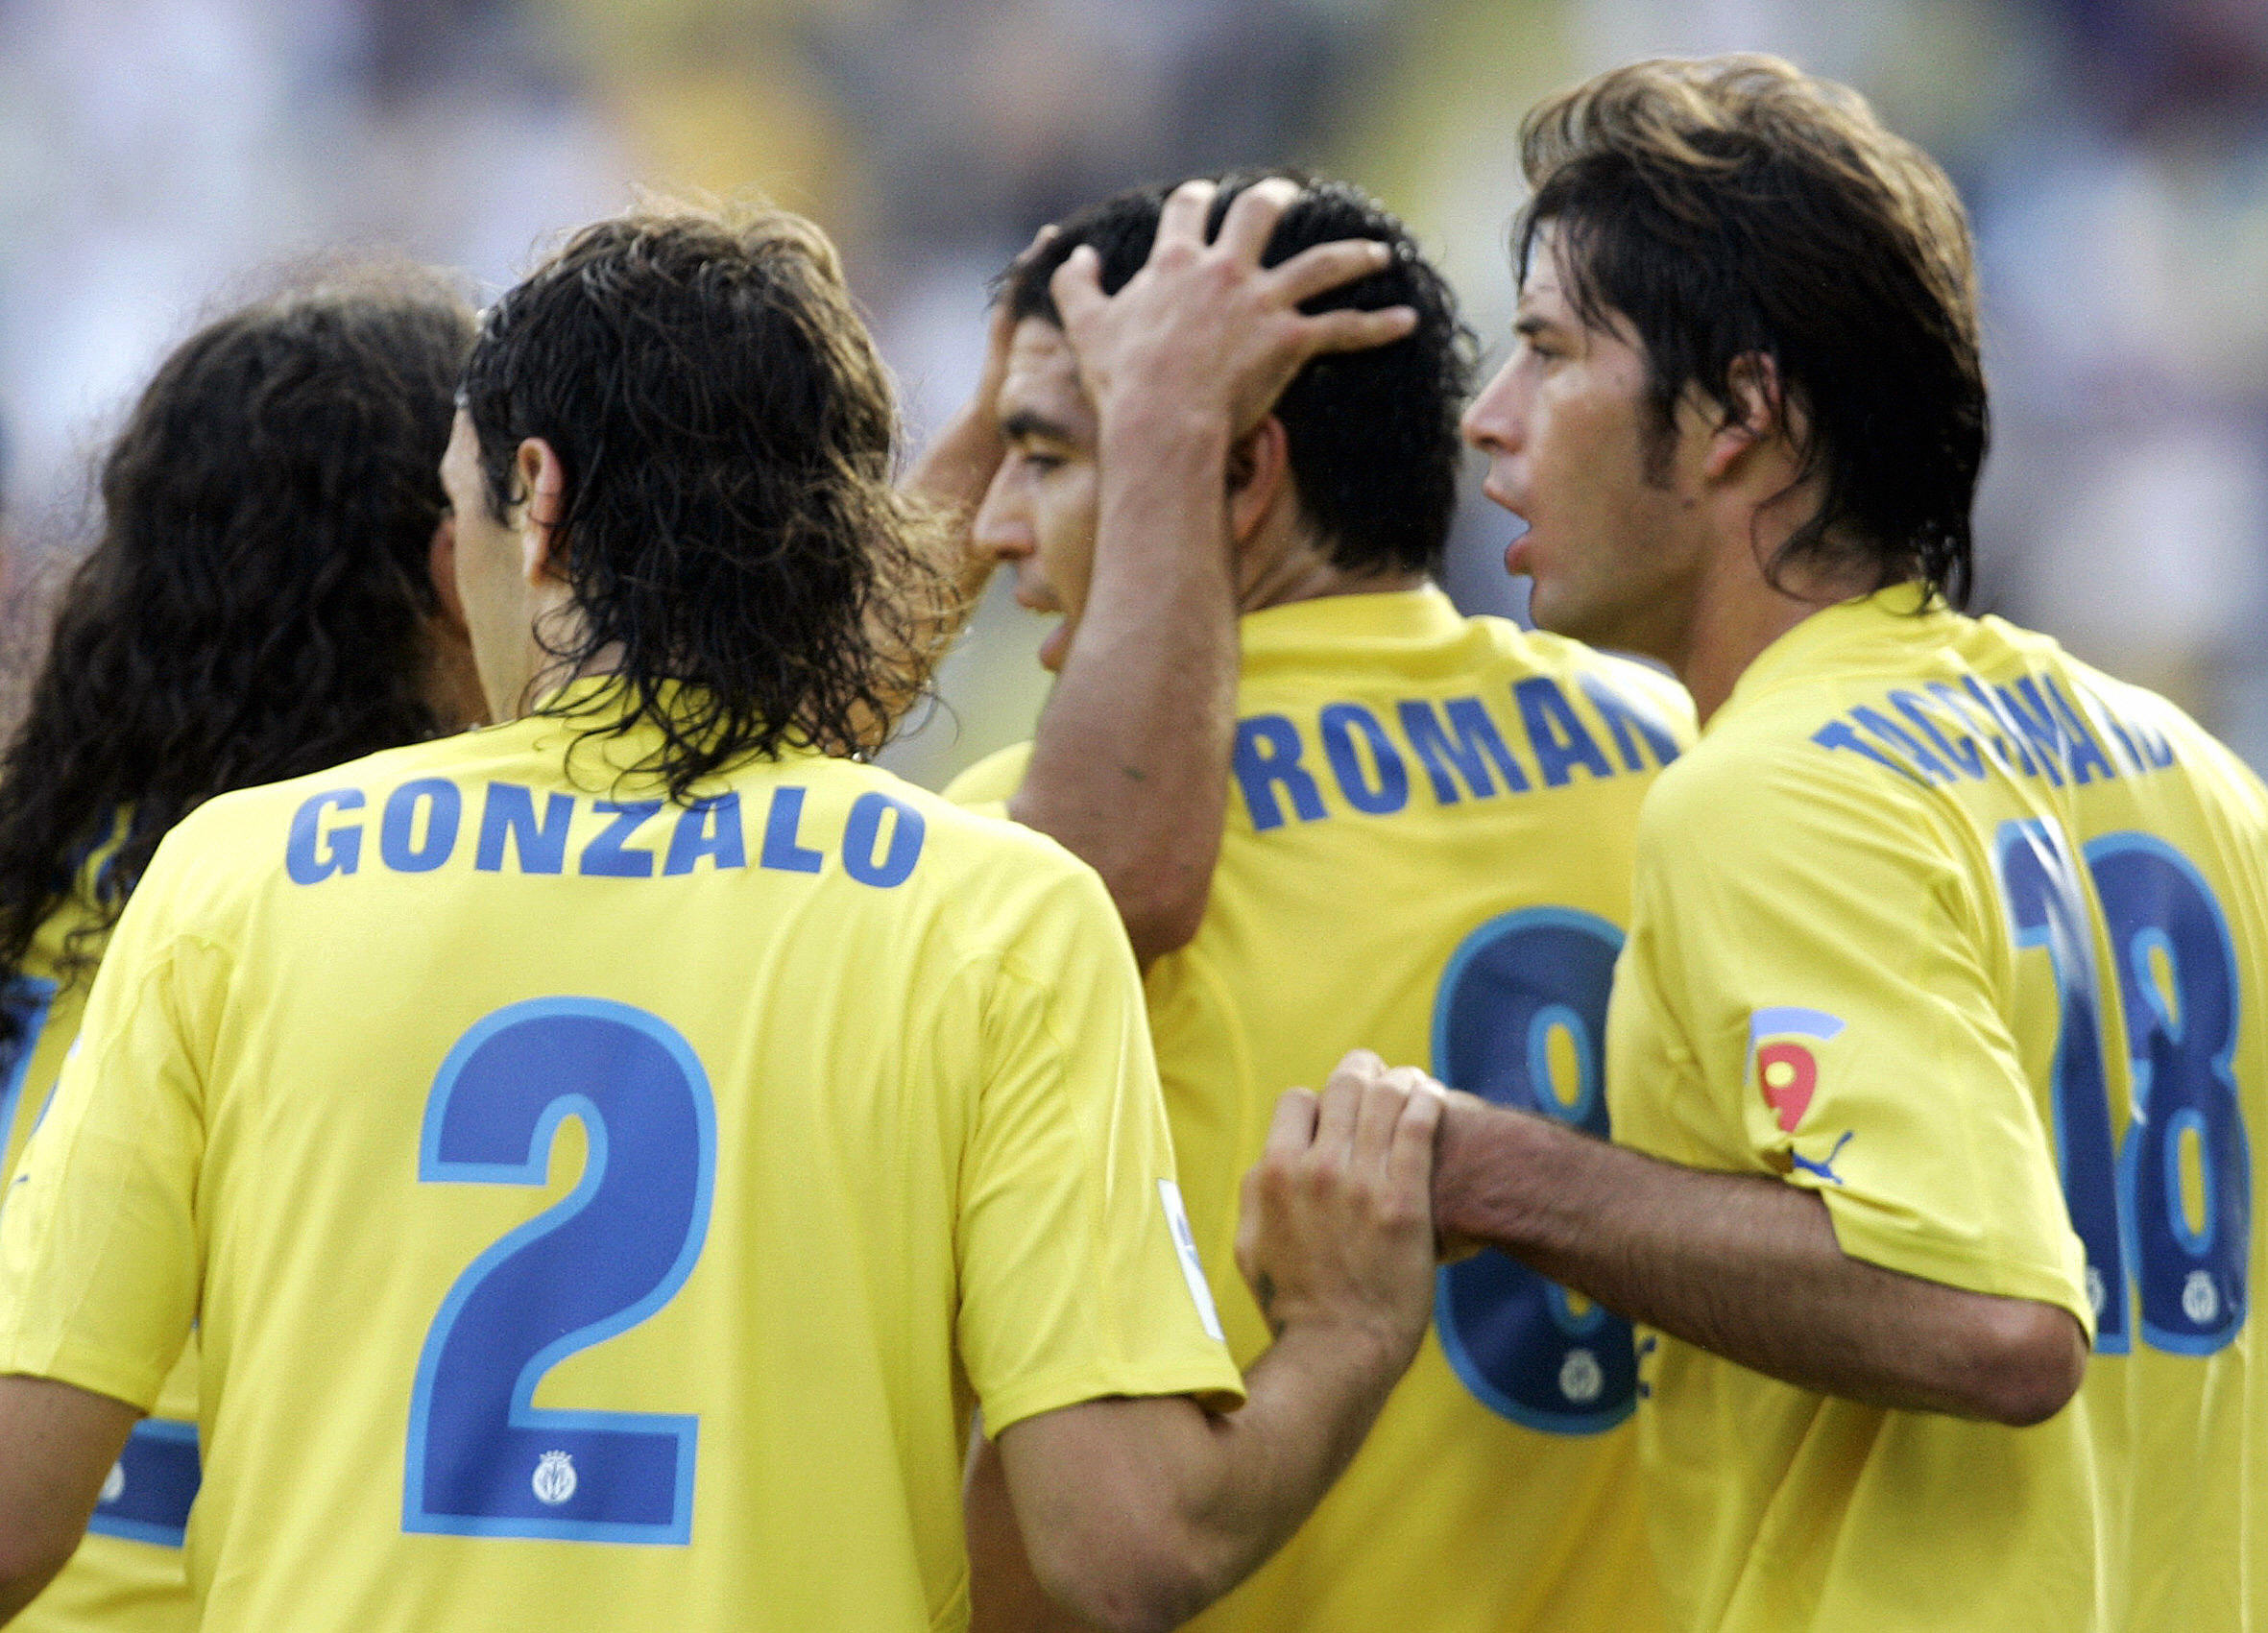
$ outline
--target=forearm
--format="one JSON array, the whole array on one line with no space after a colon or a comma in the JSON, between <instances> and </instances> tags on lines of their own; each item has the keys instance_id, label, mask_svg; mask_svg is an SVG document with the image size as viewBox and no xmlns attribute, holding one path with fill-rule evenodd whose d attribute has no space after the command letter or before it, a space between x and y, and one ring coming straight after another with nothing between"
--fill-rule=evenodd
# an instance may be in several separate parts
<instances>
[{"instance_id":1,"label":"forearm","mask_svg":"<svg viewBox=\"0 0 2268 1633\"><path fill-rule=\"evenodd\" d=\"M1384 1343L1294 1326L1247 1371L1247 1404L1230 1414L1208 1413L1182 1397L1094 1402L1011 1427L1000 1439L1001 1462L1032 1573L1060 1606L1105 1629L1148 1630L1175 1627L1237 1585L1290 1537L1352 1457L1409 1357ZM1030 1630L1061 1626L1060 1619L1035 1613L1010 1570L992 1570L977 1595L994 1607L987 1628ZM986 1517L987 1565L1000 1566L997 1533Z\"/></svg>"},{"instance_id":2,"label":"forearm","mask_svg":"<svg viewBox=\"0 0 2268 1633\"><path fill-rule=\"evenodd\" d=\"M12 1573L0 1578L0 1625L9 1622L35 1600L69 1560L67 1555L60 1559L40 1561L35 1569L23 1573Z\"/></svg>"},{"instance_id":3,"label":"forearm","mask_svg":"<svg viewBox=\"0 0 2268 1633\"><path fill-rule=\"evenodd\" d=\"M10 1620L31 1602L72 1557L95 1507L105 1477L117 1460L141 1411L134 1406L52 1380L16 1375L0 1378L0 1623Z\"/></svg>"},{"instance_id":4,"label":"forearm","mask_svg":"<svg viewBox=\"0 0 2268 1633\"><path fill-rule=\"evenodd\" d=\"M1711 1172L1662 1162L1542 1119L1463 1103L1447 1119L1436 1177L1437 1220L1443 1235L1487 1242L1622 1314L1798 1387L1879 1405L2019 1423L2049 1415L2075 1386L2085 1349L2076 1320L2051 1307L1971 1292L1887 1270L1843 1254L1821 1197L1770 1176ZM2058 1381L2071 1356L2068 1388Z\"/></svg>"},{"instance_id":5,"label":"forearm","mask_svg":"<svg viewBox=\"0 0 2268 1633\"><path fill-rule=\"evenodd\" d=\"M1003 453L1003 442L986 405L979 403L955 414L908 468L899 484L902 494L933 512L941 525L926 531L932 554L924 564L929 579L903 595L891 595L889 616L877 620L874 636L882 645L910 644L907 677L917 686L925 684L961 634L984 591L997 563L976 547L972 534L975 517ZM914 693L893 700L893 711L911 704Z\"/></svg>"},{"instance_id":6,"label":"forearm","mask_svg":"<svg viewBox=\"0 0 2268 1633\"><path fill-rule=\"evenodd\" d=\"M945 522L938 566L953 588L953 615L948 634L953 633L983 591L996 562L973 548L971 526L1003 456L1004 443L987 404L978 402L949 420L906 470L900 485L903 492L938 511Z\"/></svg>"},{"instance_id":7,"label":"forearm","mask_svg":"<svg viewBox=\"0 0 2268 1633\"><path fill-rule=\"evenodd\" d=\"M1225 491L1228 434L1225 423L1146 412L1103 423L1098 548L1083 616L1039 726L1024 783L1009 809L1019 821L1050 834L1097 869L1112 892L1139 957L1146 962L1186 943L1202 915L1222 833L1239 652Z\"/></svg>"},{"instance_id":8,"label":"forearm","mask_svg":"<svg viewBox=\"0 0 2268 1633\"><path fill-rule=\"evenodd\" d=\"M1381 1343L1350 1342L1339 1334L1291 1328L1246 1371L1247 1403L1241 1410L1210 1419L1213 1453L1205 1479L1193 1484L1183 1519L1190 1547L1207 1568L1207 1602L1239 1583L1288 1541L1351 1461L1411 1357Z\"/></svg>"},{"instance_id":9,"label":"forearm","mask_svg":"<svg viewBox=\"0 0 2268 1633\"><path fill-rule=\"evenodd\" d=\"M1032 1567L1012 1504L999 1446L980 1432L974 1439L964 1487L964 1520L971 1573L971 1633L1077 1633L1085 1624L1048 1596Z\"/></svg>"}]
</instances>

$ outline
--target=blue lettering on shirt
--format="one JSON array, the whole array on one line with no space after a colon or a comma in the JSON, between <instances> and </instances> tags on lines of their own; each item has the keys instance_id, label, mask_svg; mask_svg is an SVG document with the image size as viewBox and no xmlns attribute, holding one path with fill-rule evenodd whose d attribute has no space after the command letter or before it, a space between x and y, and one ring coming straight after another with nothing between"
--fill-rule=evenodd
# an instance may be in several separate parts
<instances>
[{"instance_id":1,"label":"blue lettering on shirt","mask_svg":"<svg viewBox=\"0 0 2268 1633\"><path fill-rule=\"evenodd\" d=\"M1322 708L1318 724L1327 757L1341 792L1350 805L1368 814L1385 815L1399 811L1408 804L1409 784L1404 763L1376 716L1360 705L1340 702ZM1369 780L1352 740L1357 732L1365 739L1376 773L1375 785Z\"/></svg>"},{"instance_id":2,"label":"blue lettering on shirt","mask_svg":"<svg viewBox=\"0 0 2268 1633\"><path fill-rule=\"evenodd\" d=\"M353 875L358 865L362 830L359 824L341 824L325 832L319 826L326 809L342 812L363 809L367 800L358 788L327 790L310 797L299 808L291 822L285 855L287 876L297 884L312 885L337 874Z\"/></svg>"},{"instance_id":3,"label":"blue lettering on shirt","mask_svg":"<svg viewBox=\"0 0 2268 1633\"><path fill-rule=\"evenodd\" d=\"M1814 732L1811 740L1826 750L1853 752L1910 780L1925 783L1983 779L1985 746L2011 774L2043 778L2060 788L2067 778L2076 785L2165 768L2175 763L2171 744L2142 723L2118 716L2105 700L2083 686L2067 687L2051 674L2024 674L2009 684L1986 685L1974 677L1965 677L1962 686L1932 681L1923 692L1899 687L1886 692L1884 703L1901 718L1867 705L1855 706ZM2106 745L2115 743L2124 760L2124 771Z\"/></svg>"},{"instance_id":4,"label":"blue lettering on shirt","mask_svg":"<svg viewBox=\"0 0 2268 1633\"><path fill-rule=\"evenodd\" d=\"M765 869L814 874L820 872L823 860L821 852L803 846L797 837L807 790L796 786L781 786L774 791L768 811L759 865Z\"/></svg>"},{"instance_id":5,"label":"blue lettering on shirt","mask_svg":"<svg viewBox=\"0 0 2268 1633\"><path fill-rule=\"evenodd\" d=\"M1970 697L1998 726L2004 734L1995 741L2004 764L2028 776L2039 775L2038 769L2022 733L1998 695L1985 687L1978 678L1972 675L1964 678L1964 686Z\"/></svg>"},{"instance_id":6,"label":"blue lettering on shirt","mask_svg":"<svg viewBox=\"0 0 2268 1633\"><path fill-rule=\"evenodd\" d=\"M894 888L911 875L924 846L926 824L920 813L910 805L883 794L872 791L859 795L851 807L843 837L842 857L845 870L854 880L878 888ZM884 816L893 816L886 852L878 857L876 851Z\"/></svg>"},{"instance_id":7,"label":"blue lettering on shirt","mask_svg":"<svg viewBox=\"0 0 2268 1633\"><path fill-rule=\"evenodd\" d=\"M2019 684L2020 695L1997 684L1991 689L2000 702L2004 717L2011 720L2054 786L2063 785L2063 741L2060 724L2039 694L2036 683L2027 675Z\"/></svg>"},{"instance_id":8,"label":"blue lettering on shirt","mask_svg":"<svg viewBox=\"0 0 2268 1633\"><path fill-rule=\"evenodd\" d=\"M2116 773L2110 760L2053 677L2044 677L2042 684L2066 732L2068 769L2075 782L2084 786L2098 774L2107 779L2115 777Z\"/></svg>"},{"instance_id":9,"label":"blue lettering on shirt","mask_svg":"<svg viewBox=\"0 0 2268 1633\"><path fill-rule=\"evenodd\" d=\"M487 786L474 864L476 871L502 872L508 837L517 851L519 873L556 875L563 872L574 804L573 796L555 792L547 796L543 819L537 821L533 790L523 785L491 782Z\"/></svg>"},{"instance_id":10,"label":"blue lettering on shirt","mask_svg":"<svg viewBox=\"0 0 2268 1633\"><path fill-rule=\"evenodd\" d=\"M431 872L446 862L454 848L461 818L462 795L454 783L445 779L425 777L397 786L386 802L381 824L380 855L386 867L398 873ZM417 817L422 804L426 812L422 842L417 839Z\"/></svg>"},{"instance_id":11,"label":"blue lettering on shirt","mask_svg":"<svg viewBox=\"0 0 2268 1633\"><path fill-rule=\"evenodd\" d=\"M1579 767L1599 780L1626 772L1646 775L1676 760L1680 749L1674 729L1658 712L1596 676L1579 673L1574 680L1605 727L1605 737L1584 720L1561 679L1534 675L1512 682L1508 700L1516 705L1520 725L1478 695L1327 704L1310 720L1274 712L1246 715L1237 726L1230 766L1255 833L1326 819L1332 814L1313 765L1321 758L1349 808L1365 816L1392 816L1410 807L1412 792L1411 758L1423 770L1423 785L1441 808L1569 784ZM1604 745L1609 738L1622 763L1618 769ZM1516 737L1524 726L1528 756L1519 753Z\"/></svg>"},{"instance_id":12,"label":"blue lettering on shirt","mask_svg":"<svg viewBox=\"0 0 2268 1633\"><path fill-rule=\"evenodd\" d=\"M1903 751L1914 764L1919 767L1927 778L1947 782L1954 780L1954 773L1924 746L1917 736L1871 708L1861 706L1850 710L1850 717L1886 746Z\"/></svg>"},{"instance_id":13,"label":"blue lettering on shirt","mask_svg":"<svg viewBox=\"0 0 2268 1633\"><path fill-rule=\"evenodd\" d=\"M2003 765L2014 768L2015 760L2008 740L1995 730L1994 717L1986 712L1982 726L1971 708L1972 700L1945 682L1930 682L1924 689L1963 735L1952 751L1966 771L1970 759L1975 760L1976 774L1981 779L1985 773L1981 745L1990 745ZM1911 694L1893 692L1894 701Z\"/></svg>"},{"instance_id":14,"label":"blue lettering on shirt","mask_svg":"<svg viewBox=\"0 0 2268 1633\"><path fill-rule=\"evenodd\" d=\"M2075 685L2079 703L2087 720L2093 723L2099 734L2107 725L2111 739L2120 747L2130 770L2138 775L2150 769L2127 726L2109 707L2105 701L2084 687Z\"/></svg>"},{"instance_id":15,"label":"blue lettering on shirt","mask_svg":"<svg viewBox=\"0 0 2268 1633\"><path fill-rule=\"evenodd\" d=\"M1279 828L1286 822L1275 792L1281 786L1302 823L1324 819L1327 811L1314 777L1299 765L1303 746L1297 729L1288 717L1278 714L1256 715L1239 722L1232 756L1232 766L1256 832Z\"/></svg>"},{"instance_id":16,"label":"blue lettering on shirt","mask_svg":"<svg viewBox=\"0 0 2268 1633\"><path fill-rule=\"evenodd\" d=\"M1929 712L1926 702L1918 693L1900 688L1889 692L1889 700L1911 726L1924 736L1942 760L1959 770L1969 780L1982 780L1986 775L1982 753L1976 742L1965 736L1957 743L1946 736Z\"/></svg>"},{"instance_id":17,"label":"blue lettering on shirt","mask_svg":"<svg viewBox=\"0 0 2268 1633\"><path fill-rule=\"evenodd\" d=\"M1677 740L1664 723L1594 674L1584 673L1580 678L1580 686L1607 726L1627 770L1636 773L1647 769L1632 734L1651 750L1656 767L1665 767L1678 756Z\"/></svg>"},{"instance_id":18,"label":"blue lettering on shirt","mask_svg":"<svg viewBox=\"0 0 2268 1633\"><path fill-rule=\"evenodd\" d=\"M2176 756L2170 737L2146 718L2119 716L2101 696L2082 690L2084 694L2103 714L2121 726L2123 735L2139 749L2141 757L2151 770L2167 769L2176 763Z\"/></svg>"},{"instance_id":19,"label":"blue lettering on shirt","mask_svg":"<svg viewBox=\"0 0 2268 1633\"><path fill-rule=\"evenodd\" d=\"M580 859L579 872L586 877L652 877L655 858L650 851L625 849L627 841L637 829L663 808L662 801L593 802L592 811L614 818L606 829L588 843Z\"/></svg>"},{"instance_id":20,"label":"blue lettering on shirt","mask_svg":"<svg viewBox=\"0 0 2268 1633\"><path fill-rule=\"evenodd\" d=\"M589 810L606 823L585 845L575 872L581 876L618 878L680 877L700 872L704 861L715 872L748 868L748 845L740 792L731 790L675 808L661 800L591 802ZM579 799L565 792L539 792L523 784L491 781L485 785L471 866L487 875L563 876ZM422 778L401 783L383 798L377 853L388 871L411 875L435 872L453 858L463 824L464 790L446 778ZM854 802L840 835L845 872L856 881L876 888L892 888L911 877L926 845L926 824L918 808L881 793L867 793ZM321 791L300 804L287 829L284 860L287 877L302 886L358 872L365 823L347 814L364 810L372 796L350 787ZM763 870L817 876L825 870L825 852L803 841L807 788L789 785L772 789L758 863ZM636 845L632 841L658 816L669 823L665 851Z\"/></svg>"},{"instance_id":21,"label":"blue lettering on shirt","mask_svg":"<svg viewBox=\"0 0 2268 1633\"><path fill-rule=\"evenodd\" d=\"M1829 750L1846 750L1860 755L1910 780L1922 781L1921 778L1866 742L1851 724L1839 718L1812 733L1811 740Z\"/></svg>"},{"instance_id":22,"label":"blue lettering on shirt","mask_svg":"<svg viewBox=\"0 0 2268 1633\"><path fill-rule=\"evenodd\" d=\"M1424 700L1404 700L1396 705L1400 725L1427 773L1436 801L1444 806L1459 803L1460 796L1455 773L1462 777L1465 789L1476 799L1493 798L1498 790L1488 769L1492 763L1509 792L1526 792L1531 785L1478 696L1452 698L1438 706Z\"/></svg>"},{"instance_id":23,"label":"blue lettering on shirt","mask_svg":"<svg viewBox=\"0 0 2268 1633\"><path fill-rule=\"evenodd\" d=\"M736 791L700 800L681 810L673 830L663 872L670 876L690 874L701 857L709 857L717 870L745 868L746 859L739 796Z\"/></svg>"},{"instance_id":24,"label":"blue lettering on shirt","mask_svg":"<svg viewBox=\"0 0 2268 1633\"><path fill-rule=\"evenodd\" d=\"M1569 783L1574 766L1581 766L1599 780L1610 779L1615 773L1594 738L1580 721L1558 684L1552 678L1537 676L1518 681L1513 688L1533 753L1546 784L1556 787Z\"/></svg>"}]
</instances>

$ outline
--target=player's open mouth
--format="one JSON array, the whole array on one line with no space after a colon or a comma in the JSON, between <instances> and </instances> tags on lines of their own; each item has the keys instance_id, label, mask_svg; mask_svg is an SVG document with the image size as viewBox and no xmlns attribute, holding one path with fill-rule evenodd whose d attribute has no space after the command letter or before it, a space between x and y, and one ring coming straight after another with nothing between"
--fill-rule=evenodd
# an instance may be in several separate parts
<instances>
[{"instance_id":1,"label":"player's open mouth","mask_svg":"<svg viewBox=\"0 0 2268 1633\"><path fill-rule=\"evenodd\" d=\"M1505 565L1508 572L1514 575L1530 574L1532 570L1529 559L1529 548L1532 535L1524 530L1508 542L1505 552Z\"/></svg>"}]
</instances>

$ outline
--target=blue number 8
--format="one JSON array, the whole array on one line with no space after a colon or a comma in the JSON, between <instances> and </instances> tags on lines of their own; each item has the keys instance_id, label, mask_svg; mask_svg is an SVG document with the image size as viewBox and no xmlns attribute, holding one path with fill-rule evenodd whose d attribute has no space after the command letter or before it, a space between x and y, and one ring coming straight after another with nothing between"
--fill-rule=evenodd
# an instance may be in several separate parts
<instances>
[{"instance_id":1,"label":"blue number 8","mask_svg":"<svg viewBox=\"0 0 2268 1633\"><path fill-rule=\"evenodd\" d=\"M402 1525L406 1531L678 1545L689 1541L698 1418L679 1415L535 1409L531 1398L543 1376L566 1357L636 1326L669 1301L689 1275L705 1242L716 1162L714 1110L707 1076L684 1038L658 1018L618 1003L563 997L513 1004L482 1020L458 1042L435 1076L424 1121L419 1178L428 1182L543 1186L557 1127L569 1115L582 1119L590 1141L586 1168L574 1191L489 1248L457 1279L428 1332L412 1394Z\"/></svg>"},{"instance_id":2,"label":"blue number 8","mask_svg":"<svg viewBox=\"0 0 2268 1633\"><path fill-rule=\"evenodd\" d=\"M1444 973L1434 1014L1434 1070L1442 1081L1503 1105L1544 1114L1605 1138L1609 1122L1602 1090L1606 1005L1622 933L1606 920L1571 910L1536 907L1505 915L1481 926L1463 941ZM1578 1307L1564 1288L1498 1252L1487 1250L1438 1272L1435 1321L1449 1363L1475 1397L1494 1411L1532 1429L1567 1434L1600 1433L1628 1418L1636 1402L1637 1369L1630 1325L1598 1306ZM1573 1054L1573 1081L1564 1093L1551 1061L1556 1038Z\"/></svg>"}]
</instances>

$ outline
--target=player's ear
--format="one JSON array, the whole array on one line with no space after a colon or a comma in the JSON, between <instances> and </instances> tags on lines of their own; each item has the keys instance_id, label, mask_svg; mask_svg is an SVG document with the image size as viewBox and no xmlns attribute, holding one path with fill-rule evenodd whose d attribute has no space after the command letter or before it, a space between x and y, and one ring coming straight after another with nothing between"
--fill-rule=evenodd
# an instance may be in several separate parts
<instances>
[{"instance_id":1,"label":"player's ear","mask_svg":"<svg viewBox=\"0 0 2268 1633\"><path fill-rule=\"evenodd\" d=\"M1723 478L1749 450L1789 433L1788 407L1774 361L1762 352L1747 352L1733 359L1726 372L1726 397L1703 457L1703 471L1711 480Z\"/></svg>"},{"instance_id":2,"label":"player's ear","mask_svg":"<svg viewBox=\"0 0 2268 1633\"><path fill-rule=\"evenodd\" d=\"M515 473L526 500L520 518L523 579L532 587L562 576L554 555L557 526L564 511L564 466L549 442L538 437L521 441L515 459Z\"/></svg>"},{"instance_id":3,"label":"player's ear","mask_svg":"<svg viewBox=\"0 0 2268 1633\"><path fill-rule=\"evenodd\" d=\"M1291 477L1287 435L1281 420L1271 413L1230 449L1227 473L1227 492L1232 540L1239 547L1248 542L1276 505L1291 495Z\"/></svg>"}]
</instances>

